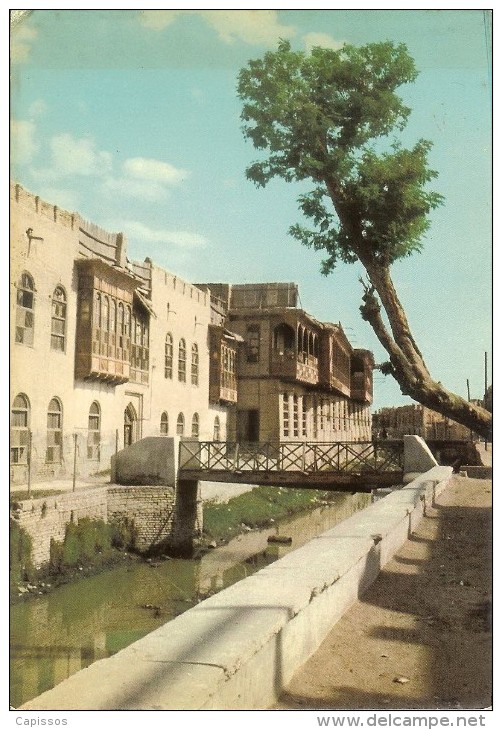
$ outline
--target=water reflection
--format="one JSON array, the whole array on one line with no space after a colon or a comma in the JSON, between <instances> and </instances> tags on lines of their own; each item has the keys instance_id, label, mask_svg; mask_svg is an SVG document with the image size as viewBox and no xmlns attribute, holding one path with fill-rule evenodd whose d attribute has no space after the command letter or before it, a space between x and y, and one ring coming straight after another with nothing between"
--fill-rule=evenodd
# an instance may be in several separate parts
<instances>
[{"instance_id":1,"label":"water reflection","mask_svg":"<svg viewBox=\"0 0 502 730\"><path fill-rule=\"evenodd\" d=\"M191 607L204 598L250 575L368 504L368 495L340 495L335 503L262 530L249 532L195 561L173 559L150 563L139 563L124 559L124 564L100 575L86 578L58 588L51 593L11 607L11 705L16 707L47 690L96 660L110 656ZM266 538L279 533L293 538L290 545L268 543Z\"/></svg>"}]
</instances>

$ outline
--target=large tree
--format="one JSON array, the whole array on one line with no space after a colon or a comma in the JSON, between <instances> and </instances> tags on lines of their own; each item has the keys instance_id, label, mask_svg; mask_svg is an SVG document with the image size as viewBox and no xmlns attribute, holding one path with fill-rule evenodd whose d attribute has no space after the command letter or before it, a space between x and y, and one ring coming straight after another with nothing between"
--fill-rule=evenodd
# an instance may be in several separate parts
<instances>
[{"instance_id":1,"label":"large tree","mask_svg":"<svg viewBox=\"0 0 502 730\"><path fill-rule=\"evenodd\" d=\"M428 213L443 202L442 196L430 190L429 183L438 174L427 166L431 142L419 140L411 150L403 148L395 135L405 127L410 110L396 93L399 86L415 81L417 71L405 45L386 42L357 47L346 45L340 50L313 48L310 54L293 51L288 41L281 41L277 50L249 63L239 74L238 93L243 103L242 115L244 135L251 140L257 149L267 151L267 156L247 167L246 176L259 186L264 186L277 175L287 181L311 181L313 189L299 198L299 207L314 226L293 225L289 232L306 245L327 252L322 273L329 274L338 261L353 263L359 260L364 268L362 317L369 322L388 355L388 361L379 366L383 373L393 375L404 394L466 426L486 438L491 436L491 414L446 389L432 378L411 332L404 309L398 298L391 275L393 262L421 250L423 236L429 226Z\"/></svg>"}]
</instances>

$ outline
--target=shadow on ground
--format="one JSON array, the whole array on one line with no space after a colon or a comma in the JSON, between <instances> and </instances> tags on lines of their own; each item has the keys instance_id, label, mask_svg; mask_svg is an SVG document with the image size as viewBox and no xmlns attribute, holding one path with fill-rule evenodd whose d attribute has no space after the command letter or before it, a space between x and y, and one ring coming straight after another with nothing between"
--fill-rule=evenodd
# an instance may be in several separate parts
<instances>
[{"instance_id":1,"label":"shadow on ground","mask_svg":"<svg viewBox=\"0 0 502 730\"><path fill-rule=\"evenodd\" d=\"M492 512L490 506L491 481L455 477L447 491L433 508L428 508L424 519L397 555L382 571L376 581L338 623L316 653L295 676L275 709L435 709L488 708L491 704L492 663L491 609L492 573Z\"/></svg>"}]
</instances>

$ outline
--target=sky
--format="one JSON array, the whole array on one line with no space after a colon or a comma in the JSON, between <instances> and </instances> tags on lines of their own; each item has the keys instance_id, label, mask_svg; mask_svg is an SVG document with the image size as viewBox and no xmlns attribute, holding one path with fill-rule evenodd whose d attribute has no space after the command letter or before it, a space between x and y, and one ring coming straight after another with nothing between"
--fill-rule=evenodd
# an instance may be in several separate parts
<instances>
[{"instance_id":1,"label":"sky","mask_svg":"<svg viewBox=\"0 0 502 730\"><path fill-rule=\"evenodd\" d=\"M401 139L409 147L422 137L433 142L429 163L439 174L432 187L445 197L445 204L432 213L422 252L394 265L393 278L419 346L434 378L465 398L469 379L471 397L482 397L484 390L484 358L487 351L491 383L492 333L492 154L491 19L482 9L402 10L75 10L32 10L11 27L10 78L10 178L49 202L75 212L110 231L122 231L127 235L129 259L151 258L158 265L192 282L225 281L233 283L285 281L298 283L302 308L321 321L341 322L353 346L374 350L377 363L387 359L370 326L360 318L362 266L340 264L327 278L319 272L323 254L306 249L288 234L289 225L302 221L296 198L308 188L278 180L258 189L245 177L245 169L260 156L243 134L236 87L239 70L252 60L275 48L280 37L289 39L294 49L307 50L315 45L336 48L388 40L406 44L419 70L418 80L400 90L412 113ZM409 403L392 379L375 372L374 408Z\"/></svg>"}]
</instances>

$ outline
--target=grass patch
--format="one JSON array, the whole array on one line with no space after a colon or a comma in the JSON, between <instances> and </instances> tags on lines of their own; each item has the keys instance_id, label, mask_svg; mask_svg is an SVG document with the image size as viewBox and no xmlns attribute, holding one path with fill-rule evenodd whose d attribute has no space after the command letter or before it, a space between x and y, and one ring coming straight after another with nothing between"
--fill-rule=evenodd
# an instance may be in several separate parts
<instances>
[{"instance_id":1,"label":"grass patch","mask_svg":"<svg viewBox=\"0 0 502 730\"><path fill-rule=\"evenodd\" d=\"M32 542L31 538L28 534L16 521L11 519L10 522L10 543L9 548L10 556L10 584L11 590L18 582L31 580L34 574L34 570L32 562Z\"/></svg>"},{"instance_id":2,"label":"grass patch","mask_svg":"<svg viewBox=\"0 0 502 730\"><path fill-rule=\"evenodd\" d=\"M58 490L46 489L44 490L32 490L30 495L27 490L23 490L15 491L10 492L10 504L17 502L24 501L30 499L36 499L46 497L56 496L64 493L64 490Z\"/></svg>"},{"instance_id":3,"label":"grass patch","mask_svg":"<svg viewBox=\"0 0 502 730\"><path fill-rule=\"evenodd\" d=\"M204 507L204 534L209 538L217 541L229 539L242 532L242 524L254 528L261 528L287 517L326 503L340 501L340 494L326 491L263 486L257 488L229 500L228 503L207 503Z\"/></svg>"}]
</instances>

